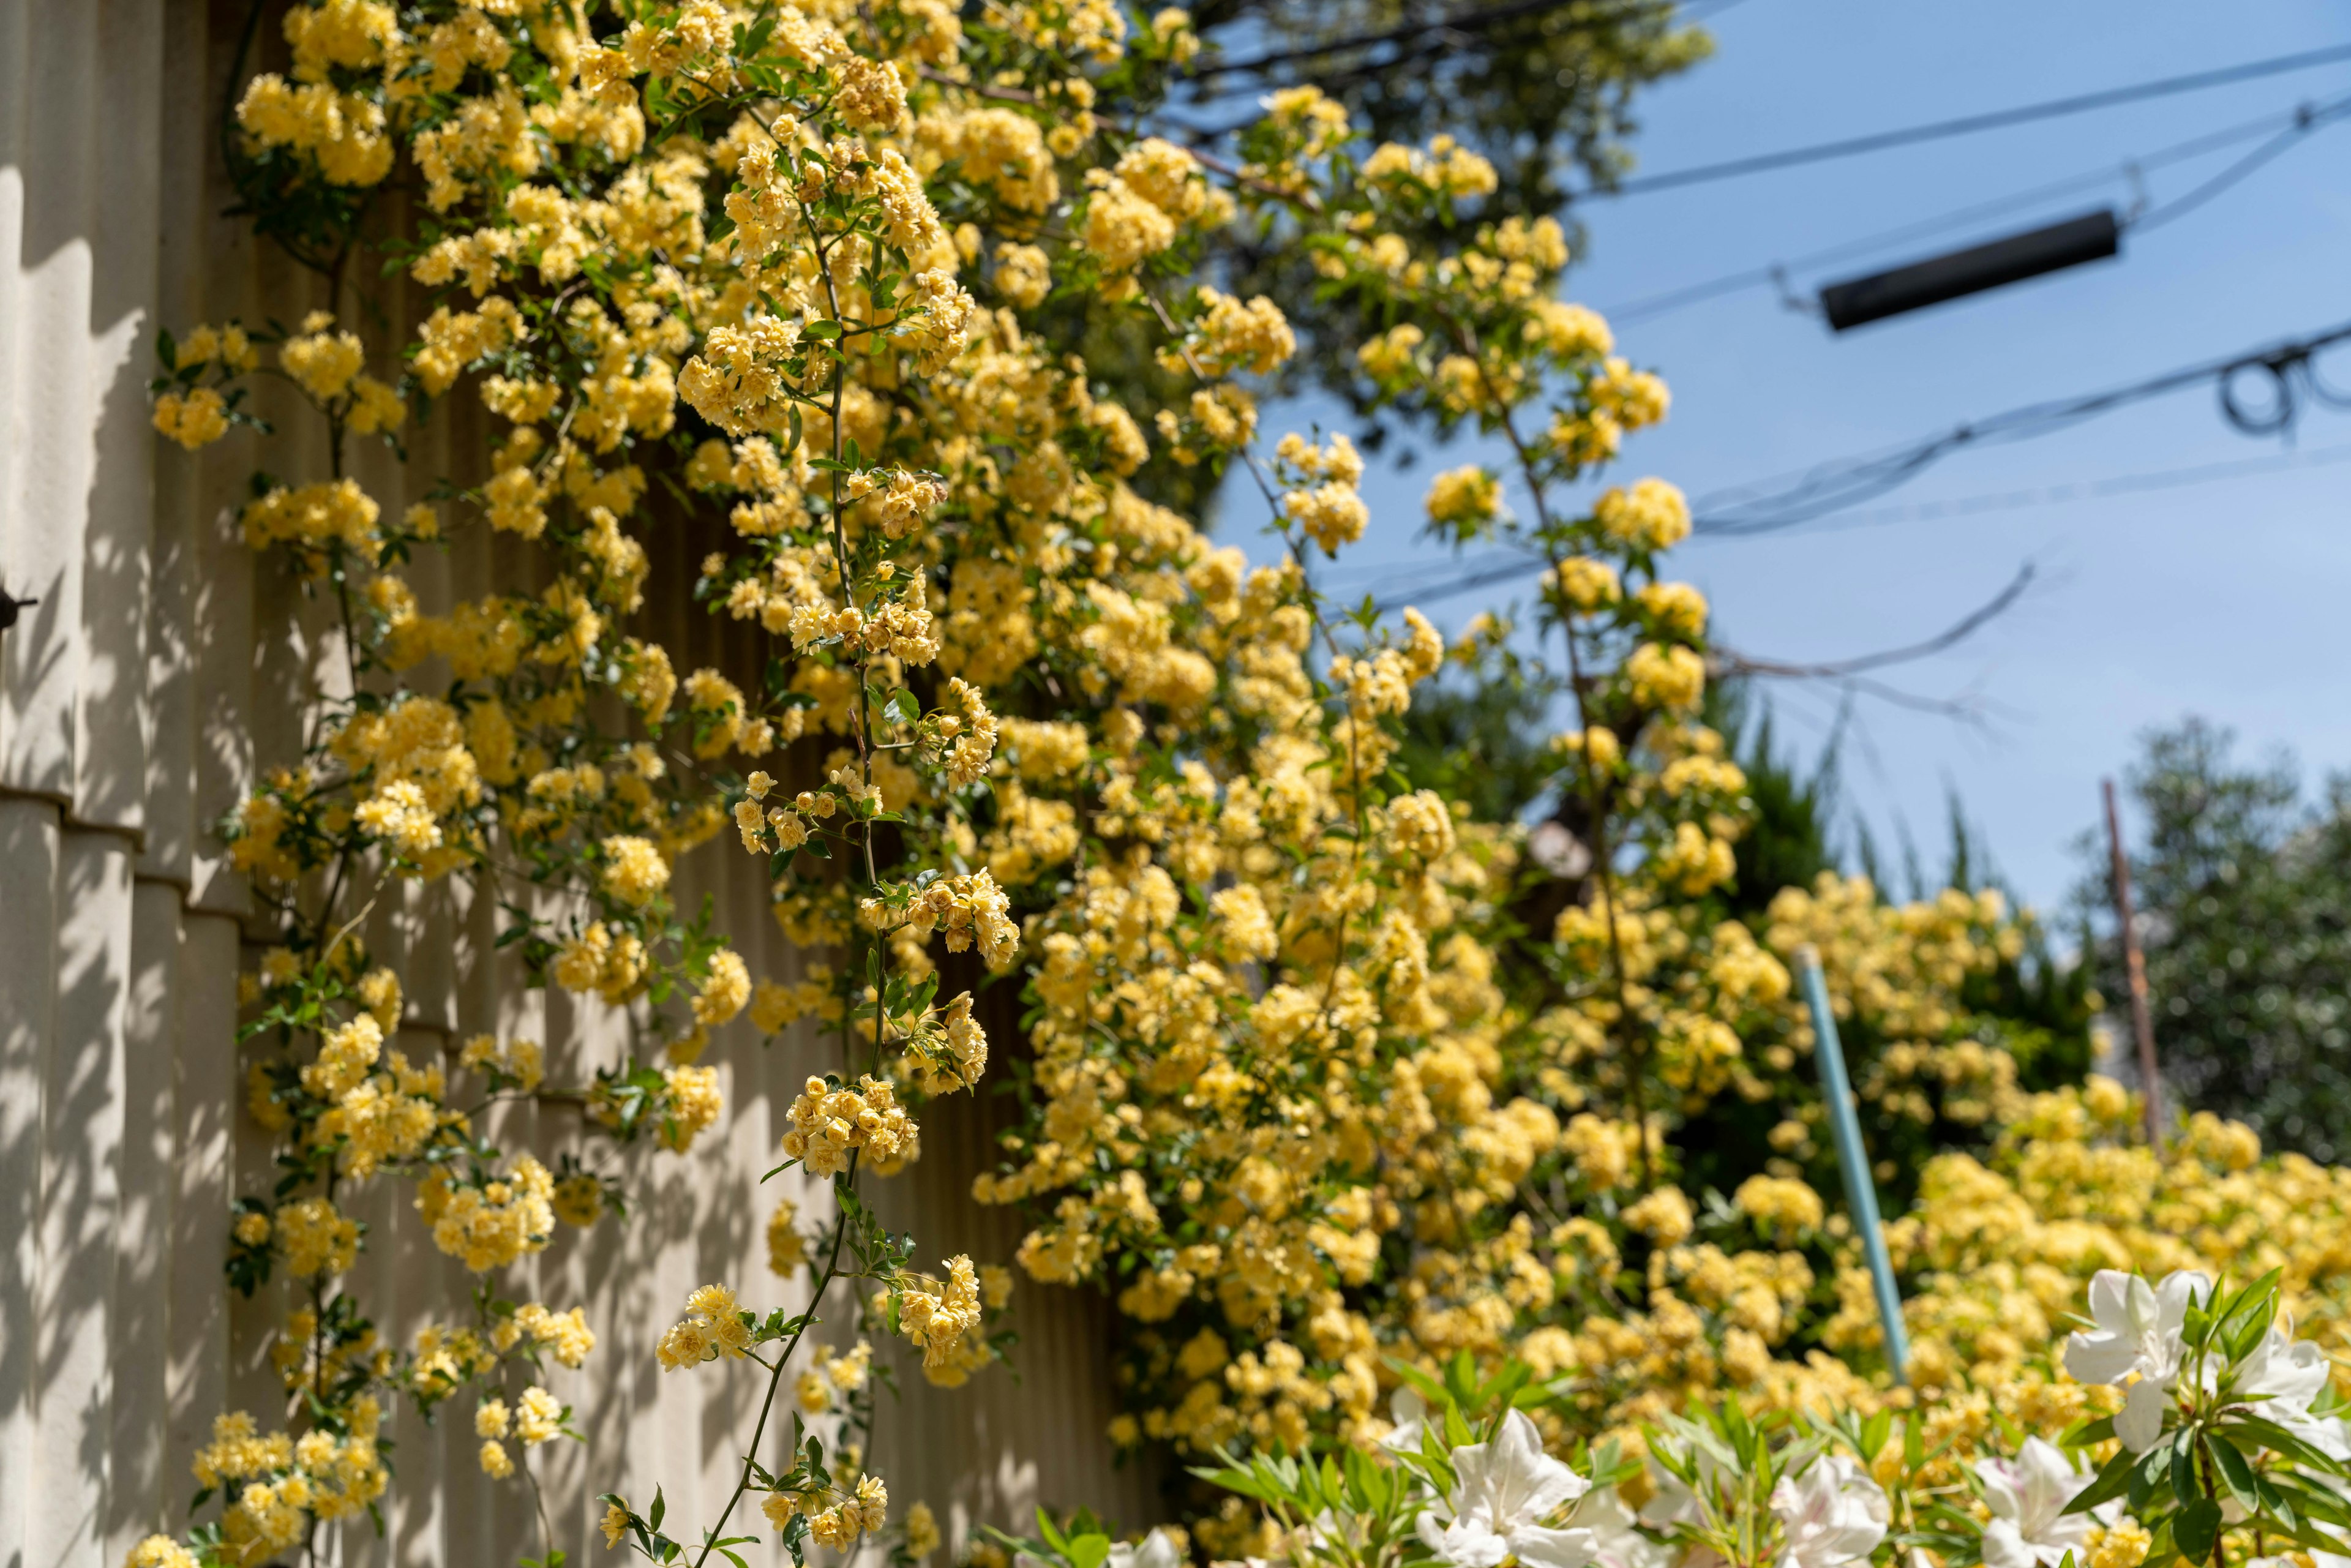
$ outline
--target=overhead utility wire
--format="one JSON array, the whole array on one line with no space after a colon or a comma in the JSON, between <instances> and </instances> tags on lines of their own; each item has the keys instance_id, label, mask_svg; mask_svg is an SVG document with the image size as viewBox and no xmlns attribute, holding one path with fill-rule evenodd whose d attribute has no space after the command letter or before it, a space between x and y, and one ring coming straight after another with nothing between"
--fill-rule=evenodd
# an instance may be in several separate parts
<instances>
[{"instance_id":1,"label":"overhead utility wire","mask_svg":"<svg viewBox=\"0 0 2351 1568\"><path fill-rule=\"evenodd\" d=\"M2351 443L2324 447L2168 469L2136 472L2089 480L2070 481L2017 490L1992 492L1842 514L1822 519L1806 534L1836 532L1900 522L1936 521L2188 486L2351 462Z\"/></svg>"},{"instance_id":2,"label":"overhead utility wire","mask_svg":"<svg viewBox=\"0 0 2351 1568\"><path fill-rule=\"evenodd\" d=\"M2351 339L2351 322L2311 336L2176 370L2141 382L2073 399L2046 401L1972 422L1911 445L1817 465L1790 483L1768 480L1712 492L1695 502L1694 534L1709 537L1745 537L1828 518L1830 514L1893 489L1960 446L2019 440L2055 432L2105 413L2211 379L2221 384L2224 414L2239 428L2263 434L2283 430L2294 413L2287 375L2297 371L2317 400L2331 406L2351 407L2351 391L2330 387L2308 362L2317 350ZM1408 602L1425 604L1530 575L1545 563L1532 552L1510 549L1455 578L1376 600L1377 608L1390 612ZM2259 369L2273 376L2280 391L2272 413L2248 412L2234 400L2230 382L2239 372ZM2090 487L2095 493L2199 482L2199 470L2180 470L2164 474L2126 476Z\"/></svg>"},{"instance_id":3,"label":"overhead utility wire","mask_svg":"<svg viewBox=\"0 0 2351 1568\"><path fill-rule=\"evenodd\" d=\"M2280 433L2290 423L2294 413L2289 375L2298 371L2319 401L2334 404L2340 397L2309 372L2309 358L2319 350L2351 338L2351 322L2304 338L2183 368L2126 385L2081 396L2031 404L1967 423L1909 445L1820 464L1791 481L1764 481L1715 492L1694 502L1694 533L1722 537L1771 531L1811 521L1893 489L1960 447L2032 438L2207 380L2220 383L2224 414L2239 428L2253 434ZM2277 387L2277 401L2270 410L2247 409L2236 400L2232 383L2240 371L2265 370Z\"/></svg>"},{"instance_id":4,"label":"overhead utility wire","mask_svg":"<svg viewBox=\"0 0 2351 1568\"><path fill-rule=\"evenodd\" d=\"M1409 42L1431 34L1475 32L1528 16L1568 9L1576 0L1515 0L1511 3L1394 27L1378 33L1353 36L1229 61L1207 61L1190 68L1183 75L1194 80L1235 74L1260 74L1269 68L1390 44ZM1590 10L1572 19L1578 30L1652 12L1667 20L1702 20L1739 4L1740 0L1685 0L1677 7L1668 0L1630 0L1624 5ZM1230 89L1223 92L1245 91L1250 89Z\"/></svg>"},{"instance_id":5,"label":"overhead utility wire","mask_svg":"<svg viewBox=\"0 0 2351 1568\"><path fill-rule=\"evenodd\" d=\"M2153 151L2123 162L1975 204L1779 262L1661 292L1601 310L1613 324L1641 320L1739 290L1778 281L1787 273L1866 255L1979 223L2081 191L2100 188L2121 177L2198 157L2283 126L2290 135L2315 127L2314 112L2306 107L2283 115L2273 113ZM2329 113L2342 110L2344 104L2328 105Z\"/></svg>"},{"instance_id":6,"label":"overhead utility wire","mask_svg":"<svg viewBox=\"0 0 2351 1568\"><path fill-rule=\"evenodd\" d=\"M1571 0L1519 0L1510 4L1392 28L1380 33L1358 36L1260 55L1238 60L1202 64L1186 73L1192 80L1233 74L1259 74L1270 68L1392 43L1407 42L1430 33L1448 31L1474 31L1526 16L1566 8ZM1656 0L1635 0L1630 4L1611 7L1578 19L1586 26L1660 9Z\"/></svg>"},{"instance_id":7,"label":"overhead utility wire","mask_svg":"<svg viewBox=\"0 0 2351 1568\"><path fill-rule=\"evenodd\" d=\"M2245 178L2287 150L2314 130L2341 119L2351 110L2351 99L2344 99L2322 107L2304 106L2297 113L2294 124L2190 192L2133 217L2126 226L2141 231L2158 226L2196 209Z\"/></svg>"},{"instance_id":8,"label":"overhead utility wire","mask_svg":"<svg viewBox=\"0 0 2351 1568\"><path fill-rule=\"evenodd\" d=\"M1395 68L1408 57L1401 53L1382 58L1367 58L1349 64L1301 71L1288 81L1274 86L1312 85L1327 89L1340 88ZM1465 48L1479 41L1478 36L1511 18L1498 12L1476 13L1429 25L1422 48L1441 47ZM1680 0L1672 19L1691 22L1704 21L1738 4L1741 0ZM1639 10L1637 5L1622 12L1583 16L1571 19L1570 32L1590 30L1595 22L1632 19ZM1255 89L1235 87L1207 89L1190 101L1209 102ZM1552 8L1562 8L1559 0L1552 0Z\"/></svg>"},{"instance_id":9,"label":"overhead utility wire","mask_svg":"<svg viewBox=\"0 0 2351 1568\"><path fill-rule=\"evenodd\" d=\"M1808 536L1902 522L1938 521L2175 488L2351 462L2351 443L2314 449L2164 470L2144 471L2014 490L1993 492L1837 515L1804 530ZM1480 587L1524 576L1543 562L1531 553L1499 549L1470 559L1483 561L1470 573L1406 595L1412 603L1424 605ZM1405 594L1404 586L1426 576L1426 563L1402 571L1390 562L1378 568L1374 594ZM1396 609L1405 599L1379 599L1381 609Z\"/></svg>"},{"instance_id":10,"label":"overhead utility wire","mask_svg":"<svg viewBox=\"0 0 2351 1568\"><path fill-rule=\"evenodd\" d=\"M1637 194L1748 175L2060 117L2351 59L2351 44L1976 115L1620 181L1613 185L1573 193L1571 199L1593 199Z\"/></svg>"}]
</instances>

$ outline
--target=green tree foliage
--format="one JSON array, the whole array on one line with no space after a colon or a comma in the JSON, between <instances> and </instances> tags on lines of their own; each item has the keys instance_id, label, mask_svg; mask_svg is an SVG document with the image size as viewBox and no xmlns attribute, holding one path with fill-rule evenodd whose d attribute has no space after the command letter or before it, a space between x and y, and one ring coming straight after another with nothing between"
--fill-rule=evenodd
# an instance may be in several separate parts
<instances>
[{"instance_id":1,"label":"green tree foliage","mask_svg":"<svg viewBox=\"0 0 2351 1568\"><path fill-rule=\"evenodd\" d=\"M2331 1162L2351 1151L2351 776L2329 778L2315 800L2305 800L2299 768L2283 752L2257 764L2238 760L2230 730L2193 718L2144 736L2138 762L2128 770L2130 861L2162 1071L2168 1090L2187 1104L2249 1122L2267 1142ZM2087 869L2074 894L2077 906L2104 934L2093 946L2098 987L2120 1008L2126 983L2113 926L2111 874L2104 831L2093 831L2081 844Z\"/></svg>"},{"instance_id":2,"label":"green tree foliage","mask_svg":"<svg viewBox=\"0 0 2351 1568\"><path fill-rule=\"evenodd\" d=\"M1641 89L1700 62L1713 52L1710 35L1684 19L1675 0L1568 0L1548 5L1509 4L1503 0L1206 0L1193 9L1196 28L1221 51L1196 63L1193 77L1196 123L1222 126L1246 118L1266 89L1310 83L1343 101L1376 139L1419 143L1442 131L1471 144L1495 161L1510 210L1531 213L1557 210L1574 188L1608 187L1633 165L1626 143L1638 128L1631 105ZM1260 70L1229 69L1252 60L1267 62Z\"/></svg>"},{"instance_id":3,"label":"green tree foliage","mask_svg":"<svg viewBox=\"0 0 2351 1568\"><path fill-rule=\"evenodd\" d=\"M1421 146L1441 133L1477 149L1497 166L1496 209L1530 215L1566 212L1571 191L1610 187L1633 165L1634 103L1642 89L1705 60L1713 51L1711 35L1683 19L1677 0L1573 0L1538 6L1499 0L1209 0L1195 8L1196 26L1215 48L1195 64L1188 104L1179 92L1170 121L1220 130L1251 120L1267 92L1311 85L1344 102L1374 140ZM1301 351L1285 372L1290 391L1314 382L1361 408L1367 385L1337 336L1321 329L1322 285L1307 255L1277 228L1227 235L1221 264L1231 292L1275 298L1301 334ZM1198 140L1211 156L1229 150L1231 137ZM1376 419L1365 430L1365 445L1376 448L1385 433ZM1570 213L1570 244L1580 252L1584 235ZM1250 61L1274 61L1255 71L1219 68Z\"/></svg>"}]
</instances>

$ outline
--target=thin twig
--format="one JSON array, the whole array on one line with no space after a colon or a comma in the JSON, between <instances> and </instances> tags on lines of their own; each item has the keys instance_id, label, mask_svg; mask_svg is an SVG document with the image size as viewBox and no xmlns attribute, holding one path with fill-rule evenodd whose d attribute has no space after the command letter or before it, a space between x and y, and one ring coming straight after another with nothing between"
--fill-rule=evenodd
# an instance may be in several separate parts
<instances>
[{"instance_id":1,"label":"thin twig","mask_svg":"<svg viewBox=\"0 0 2351 1568\"><path fill-rule=\"evenodd\" d=\"M1788 678L1845 679L1871 670L1928 657L1955 646L2012 608L2036 576L2036 567L2029 560L2000 593L1942 632L1920 643L1826 663L1801 664L1761 658L1717 646L1709 659L1712 673Z\"/></svg>"}]
</instances>

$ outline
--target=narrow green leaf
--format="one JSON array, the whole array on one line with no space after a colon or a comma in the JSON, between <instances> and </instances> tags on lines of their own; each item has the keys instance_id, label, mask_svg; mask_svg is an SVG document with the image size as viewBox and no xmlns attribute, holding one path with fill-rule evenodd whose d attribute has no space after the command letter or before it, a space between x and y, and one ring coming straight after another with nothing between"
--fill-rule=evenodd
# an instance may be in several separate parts
<instances>
[{"instance_id":1,"label":"narrow green leaf","mask_svg":"<svg viewBox=\"0 0 2351 1568\"><path fill-rule=\"evenodd\" d=\"M2261 1501L2252 1469L2242 1454L2225 1438L2215 1435L2210 1439L2209 1450L2222 1484L2239 1504L2249 1511L2259 1509Z\"/></svg>"},{"instance_id":2,"label":"narrow green leaf","mask_svg":"<svg viewBox=\"0 0 2351 1568\"><path fill-rule=\"evenodd\" d=\"M2104 1466L2091 1483L2068 1502L2063 1512L2067 1514L2085 1512L2100 1504L2120 1496L2129 1486L2137 1469L2137 1458L2126 1451L2118 1453ZM1910 1428L1915 1435L1915 1423Z\"/></svg>"}]
</instances>

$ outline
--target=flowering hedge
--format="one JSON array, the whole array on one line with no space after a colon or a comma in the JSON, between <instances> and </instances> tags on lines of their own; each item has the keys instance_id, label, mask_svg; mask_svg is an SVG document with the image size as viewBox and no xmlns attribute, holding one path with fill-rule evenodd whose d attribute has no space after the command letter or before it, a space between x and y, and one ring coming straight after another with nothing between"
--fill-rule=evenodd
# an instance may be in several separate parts
<instances>
[{"instance_id":1,"label":"flowering hedge","mask_svg":"<svg viewBox=\"0 0 2351 1568\"><path fill-rule=\"evenodd\" d=\"M1106 0L803 4L303 1L286 14L287 61L240 88L236 180L257 227L333 278L338 312L163 340L155 425L191 450L262 419L253 381L276 376L326 432L324 472L254 479L246 538L330 605L338 632L299 756L279 758L225 830L278 939L247 981L251 1116L279 1141L278 1184L238 1200L229 1283L293 1279L283 1420L226 1413L199 1463L200 1524L134 1562L312 1560L390 1484L376 1442L387 1400L471 1411L486 1472L536 1487L533 1450L573 1431L538 1375L595 1348L580 1308L503 1299L495 1277L568 1224L620 1222L623 1194L590 1163L599 1138L684 1149L722 1114L709 1032L745 1013L765 1036L812 1019L838 1054L789 1106L781 1157L831 1186L829 1214L772 1209L768 1261L809 1303L794 1312L713 1282L646 1354L685 1375L743 1375L761 1421L718 1515L681 1528L660 1501L606 1497L606 1542L696 1567L756 1540L926 1556L938 1525L861 1467L876 1416L872 1342L898 1334L950 1385L1000 1356L1012 1260L925 1260L875 1224L862 1189L918 1157L924 1104L977 1085L1013 1026L1023 1122L973 1196L1034 1217L1017 1261L1035 1281L1108 1289L1123 1312L1122 1414L1104 1438L1200 1461L1249 1449L1351 1456L1217 1471L1232 1500L1196 1531L1213 1554L1436 1555L1466 1568L1697 1553L1823 1567L1879 1550L1891 1482L1902 1529L1949 1561L1972 1497L2038 1552L2061 1538L2123 1568L2151 1541L2201 1541L2130 1486L2140 1525L2051 1526L2043 1506L2113 1407L2050 1359L2057 1316L2094 1269L2208 1264L2282 1274L2181 1331L2241 1362L2241 1327L2283 1301L2332 1322L2337 1263L2334 1173L2257 1164L2238 1131L2199 1124L2171 1156L2128 1146L2111 1085L2032 1101L1966 993L2023 940L1990 894L1891 907L1858 881L1784 892L1754 928L1729 916L1747 780L1698 715L1708 675L1705 600L1664 570L1690 518L1668 484L1587 485L1668 398L1558 286L1568 251L1557 224L1497 210L1492 168L1463 145L1368 146L1314 89L1275 93L1228 166L1134 130L1199 44L1182 11L1134 19ZM1504 537L1538 562L1537 631L1566 667L1574 716L1552 753L1581 836L1565 876L1395 764L1415 688L1506 636L1489 618L1452 646L1424 616L1343 609L1314 580L1367 527L1363 455L1335 432L1259 438L1252 387L1299 349L1280 309L1218 289L1206 241L1238 224L1311 257L1370 402L1440 431L1473 424L1508 460L1438 475L1426 513L1447 538ZM426 1062L391 1048L402 988L356 935L399 885L446 877L496 900L531 979L627 1011L637 1048L578 1082L549 1084L539 1042L485 1036ZM1979 1150L1939 1157L1894 1243L1916 1283L1914 1395L1892 1388L1850 1239L1807 1179L1825 1168L1807 1023L1785 965L1807 943L1877 1051L1860 1084L1876 1113ZM469 1317L389 1346L343 1281L363 1243L349 1196L374 1180L409 1182L439 1248L485 1277ZM676 858L732 827L789 937L826 956L795 985L763 978L669 891ZM486 465L434 475L395 518L345 471L346 454L454 398L496 421ZM683 594L768 639L759 668L690 670L629 627L651 592ZM410 570L464 529L531 547L530 582L426 614ZM1727 1195L1684 1188L1675 1134L1716 1105L1772 1116L1770 1159ZM1259 561L1158 501L1232 469L1262 508ZM488 1140L485 1113L520 1099L578 1111L579 1139L550 1166ZM2225 1377L2180 1396L2179 1431L2243 1432L2260 1465L2325 1466L2245 1427ZM726 525L692 583L650 583L644 531L695 517ZM1033 1549L1089 1568L1173 1552L1053 1521ZM430 309L376 338L378 261L424 289ZM2257 1475L2226 1521L2326 1519ZM974 1001L983 974L1016 976L1024 1013ZM2161 1477L2183 1511L2235 1470Z\"/></svg>"}]
</instances>

